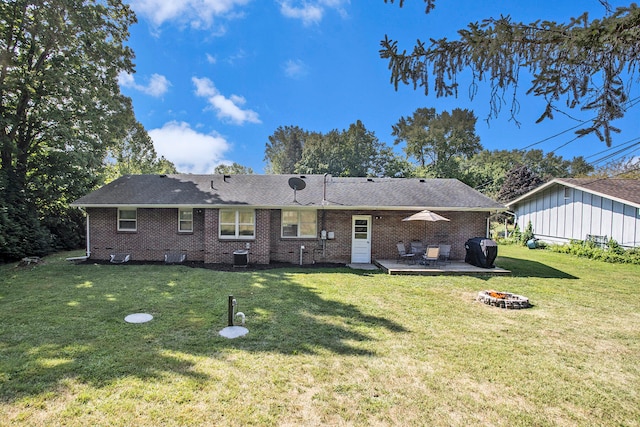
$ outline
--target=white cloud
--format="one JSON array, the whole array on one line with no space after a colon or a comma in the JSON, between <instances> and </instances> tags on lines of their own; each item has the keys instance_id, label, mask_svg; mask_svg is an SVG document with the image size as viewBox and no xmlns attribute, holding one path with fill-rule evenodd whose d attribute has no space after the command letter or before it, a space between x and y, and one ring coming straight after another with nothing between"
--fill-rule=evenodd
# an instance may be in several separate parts
<instances>
[{"instance_id":1,"label":"white cloud","mask_svg":"<svg viewBox=\"0 0 640 427\"><path fill-rule=\"evenodd\" d=\"M209 28L213 23L215 17L228 16L232 14L237 7L244 6L252 0L131 0L131 6L137 14L144 16L151 21L154 25L159 26L168 21L188 22L193 28Z\"/></svg>"},{"instance_id":2,"label":"white cloud","mask_svg":"<svg viewBox=\"0 0 640 427\"><path fill-rule=\"evenodd\" d=\"M285 17L302 20L305 25L317 24L321 21L324 13L324 9L317 5L308 4L306 3L299 7L294 7L287 1L283 1L281 4L281 12Z\"/></svg>"},{"instance_id":3,"label":"white cloud","mask_svg":"<svg viewBox=\"0 0 640 427\"><path fill-rule=\"evenodd\" d=\"M118 77L118 82L120 86L134 89L151 96L156 97L160 97L166 93L171 84L166 77L158 74L153 74L149 80L147 86L136 83L134 76L132 74L121 72Z\"/></svg>"},{"instance_id":4,"label":"white cloud","mask_svg":"<svg viewBox=\"0 0 640 427\"><path fill-rule=\"evenodd\" d=\"M221 163L225 162L224 155L230 148L229 143L221 136L200 133L191 128L189 123L173 121L164 124L162 128L150 130L149 134L153 142L158 155L163 156L175 164L177 169L182 173L213 173L214 168Z\"/></svg>"},{"instance_id":5,"label":"white cloud","mask_svg":"<svg viewBox=\"0 0 640 427\"><path fill-rule=\"evenodd\" d=\"M217 62L217 57L208 53L206 55L207 62L211 64L216 64Z\"/></svg>"},{"instance_id":6,"label":"white cloud","mask_svg":"<svg viewBox=\"0 0 640 427\"><path fill-rule=\"evenodd\" d=\"M294 60L290 59L283 66L285 74L287 77L295 79L303 77L308 74L308 67L303 61L298 59Z\"/></svg>"},{"instance_id":7,"label":"white cloud","mask_svg":"<svg viewBox=\"0 0 640 427\"><path fill-rule=\"evenodd\" d=\"M196 88L196 95L207 99L211 108L215 110L218 118L224 120L240 125L246 122L255 123L261 123L257 113L248 109L245 110L241 108L246 102L245 98L237 95L232 95L228 98L221 94L210 79L193 77L192 80Z\"/></svg>"},{"instance_id":8,"label":"white cloud","mask_svg":"<svg viewBox=\"0 0 640 427\"><path fill-rule=\"evenodd\" d=\"M282 15L289 18L296 19L300 19L306 26L319 23L323 18L326 9L335 9L341 16L346 17L347 13L344 6L349 4L349 0L317 0L313 1L305 0L280 0L280 8Z\"/></svg>"}]
</instances>

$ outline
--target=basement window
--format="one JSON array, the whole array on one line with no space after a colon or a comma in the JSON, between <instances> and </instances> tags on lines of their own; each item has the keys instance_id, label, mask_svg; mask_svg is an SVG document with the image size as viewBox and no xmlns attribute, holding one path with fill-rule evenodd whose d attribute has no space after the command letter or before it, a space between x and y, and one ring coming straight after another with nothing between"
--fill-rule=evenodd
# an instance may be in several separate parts
<instances>
[{"instance_id":1,"label":"basement window","mask_svg":"<svg viewBox=\"0 0 640 427\"><path fill-rule=\"evenodd\" d=\"M137 209L125 208L118 208L118 231L137 231Z\"/></svg>"}]
</instances>

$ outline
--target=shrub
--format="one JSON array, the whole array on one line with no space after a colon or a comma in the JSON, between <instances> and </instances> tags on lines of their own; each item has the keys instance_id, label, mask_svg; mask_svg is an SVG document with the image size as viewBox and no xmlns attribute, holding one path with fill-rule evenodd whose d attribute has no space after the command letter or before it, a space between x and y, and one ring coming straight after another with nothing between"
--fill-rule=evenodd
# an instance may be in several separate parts
<instances>
[{"instance_id":1,"label":"shrub","mask_svg":"<svg viewBox=\"0 0 640 427\"><path fill-rule=\"evenodd\" d=\"M524 245L526 245L529 240L534 239L534 234L532 225L531 221L529 221L525 230L521 235L520 238L520 242Z\"/></svg>"},{"instance_id":2,"label":"shrub","mask_svg":"<svg viewBox=\"0 0 640 427\"><path fill-rule=\"evenodd\" d=\"M599 247L592 241L571 240L569 244L563 245L553 245L548 248L555 252L571 254L577 256L586 258L599 260L612 263L621 263L640 264L640 249L637 248L626 250L617 243L613 238L608 241L607 247L603 248Z\"/></svg>"}]
</instances>

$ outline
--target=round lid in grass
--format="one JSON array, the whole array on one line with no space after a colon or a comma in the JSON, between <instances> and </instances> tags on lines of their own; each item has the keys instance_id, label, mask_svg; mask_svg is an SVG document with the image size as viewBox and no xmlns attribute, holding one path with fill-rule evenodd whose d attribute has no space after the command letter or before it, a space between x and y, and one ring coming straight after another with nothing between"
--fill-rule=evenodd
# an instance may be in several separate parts
<instances>
[{"instance_id":1,"label":"round lid in grass","mask_svg":"<svg viewBox=\"0 0 640 427\"><path fill-rule=\"evenodd\" d=\"M129 323L144 323L149 321L153 319L153 316L149 314L145 313L136 313L128 315L127 315L124 320Z\"/></svg>"}]
</instances>

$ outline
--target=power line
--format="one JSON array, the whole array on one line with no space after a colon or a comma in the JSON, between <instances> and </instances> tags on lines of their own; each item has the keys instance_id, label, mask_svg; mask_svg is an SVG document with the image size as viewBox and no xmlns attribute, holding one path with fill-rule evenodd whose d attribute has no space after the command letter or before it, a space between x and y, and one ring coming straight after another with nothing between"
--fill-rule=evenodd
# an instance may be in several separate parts
<instances>
[{"instance_id":1,"label":"power line","mask_svg":"<svg viewBox=\"0 0 640 427\"><path fill-rule=\"evenodd\" d=\"M541 140L525 146L522 150L526 150L532 147L540 144L562 135L566 133L576 129L591 121L595 120L598 117L594 117L587 120L582 121L576 125L565 130L550 136ZM627 111L640 103L640 96L628 101L625 110ZM552 151L550 152L554 152L563 147L578 139L578 136Z\"/></svg>"},{"instance_id":2,"label":"power line","mask_svg":"<svg viewBox=\"0 0 640 427\"><path fill-rule=\"evenodd\" d=\"M597 153L595 153L589 156L585 157L585 160L599 155L611 150L615 148L620 148L625 145L628 144L635 142L637 139L638 138L634 138L630 140L618 145L612 147L608 147L608 148Z\"/></svg>"},{"instance_id":3,"label":"power line","mask_svg":"<svg viewBox=\"0 0 640 427\"><path fill-rule=\"evenodd\" d=\"M580 127L584 124L588 122L589 120L582 122L575 126L567 129L563 131L548 137L544 139L524 147L522 150L526 150L532 147L557 137L563 134L573 130Z\"/></svg>"},{"instance_id":4,"label":"power line","mask_svg":"<svg viewBox=\"0 0 640 427\"><path fill-rule=\"evenodd\" d=\"M626 151L635 147L640 146L640 137L637 137L630 141L636 141L634 144L627 147L622 148L612 153L607 154L607 155L597 159L590 163L594 165L597 164L614 159L615 157L620 155ZM632 151L633 152L636 150Z\"/></svg>"}]
</instances>

